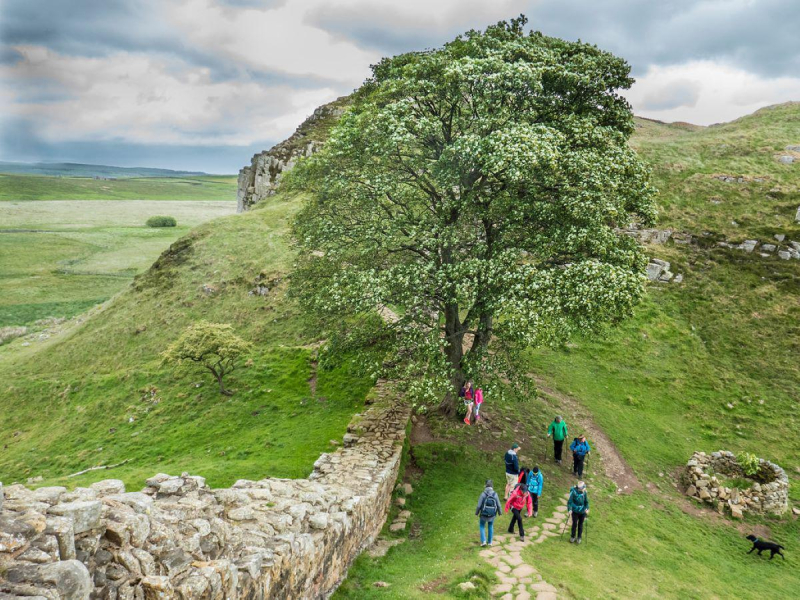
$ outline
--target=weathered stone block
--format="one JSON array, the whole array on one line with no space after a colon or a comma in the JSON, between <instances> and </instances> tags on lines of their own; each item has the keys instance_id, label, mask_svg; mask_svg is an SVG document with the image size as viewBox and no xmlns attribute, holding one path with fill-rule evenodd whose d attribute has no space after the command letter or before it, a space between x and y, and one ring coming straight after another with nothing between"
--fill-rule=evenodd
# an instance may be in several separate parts
<instances>
[{"instance_id":1,"label":"weathered stone block","mask_svg":"<svg viewBox=\"0 0 800 600\"><path fill-rule=\"evenodd\" d=\"M49 514L68 517L72 519L75 534L77 534L94 529L100 526L100 522L102 505L100 501L80 501L61 504L51 507L48 512Z\"/></svg>"},{"instance_id":2,"label":"weathered stone block","mask_svg":"<svg viewBox=\"0 0 800 600\"><path fill-rule=\"evenodd\" d=\"M37 586L41 585L56 590L63 600L86 600L90 595L93 589L92 580L86 567L80 562L76 560L70 560L40 565L27 565L20 563L13 565L6 571L5 576L10 583L25 583Z\"/></svg>"}]
</instances>

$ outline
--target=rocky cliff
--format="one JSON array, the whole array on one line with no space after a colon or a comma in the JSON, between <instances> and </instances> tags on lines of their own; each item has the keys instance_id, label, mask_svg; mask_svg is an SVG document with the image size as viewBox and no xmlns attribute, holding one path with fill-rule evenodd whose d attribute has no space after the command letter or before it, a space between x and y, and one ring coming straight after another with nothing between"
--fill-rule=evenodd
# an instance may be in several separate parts
<instances>
[{"instance_id":1,"label":"rocky cliff","mask_svg":"<svg viewBox=\"0 0 800 600\"><path fill-rule=\"evenodd\" d=\"M335 101L317 108L311 116L303 122L291 136L268 150L254 155L250 165L240 170L238 179L237 206L238 213L247 210L255 204L275 193L282 174L293 167L298 158L309 156L319 149L326 138L330 128L342 114L348 100L346 96Z\"/></svg>"},{"instance_id":2,"label":"rocky cliff","mask_svg":"<svg viewBox=\"0 0 800 600\"><path fill-rule=\"evenodd\" d=\"M210 489L202 477L185 474L178 477L161 474L152 477L141 492L127 492L121 480L108 480L71 491L59 486L30 490L21 485L0 486L0 598L146 600L159 598L208 599L325 598L332 593L362 549L373 541L384 524L400 462L410 408L396 403L391 385L380 381L369 397L371 407L351 422L341 448L318 459L308 480L272 479L237 481L231 488Z\"/></svg>"}]
</instances>

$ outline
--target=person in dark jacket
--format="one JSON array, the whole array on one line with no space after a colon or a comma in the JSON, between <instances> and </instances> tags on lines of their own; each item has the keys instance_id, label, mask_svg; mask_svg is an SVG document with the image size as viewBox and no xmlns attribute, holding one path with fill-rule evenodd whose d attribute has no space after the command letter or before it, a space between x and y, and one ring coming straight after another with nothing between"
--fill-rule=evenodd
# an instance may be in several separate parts
<instances>
[{"instance_id":1,"label":"person in dark jacket","mask_svg":"<svg viewBox=\"0 0 800 600\"><path fill-rule=\"evenodd\" d=\"M556 416L554 420L549 426L547 435L549 438L552 434L554 447L554 459L557 464L561 464L563 444L568 435L567 425L561 416Z\"/></svg>"},{"instance_id":2,"label":"person in dark jacket","mask_svg":"<svg viewBox=\"0 0 800 600\"><path fill-rule=\"evenodd\" d=\"M519 461L517 455L519 447L518 443L513 443L511 447L505 454L505 463L506 481L505 494L504 498L507 499L518 482L520 471Z\"/></svg>"},{"instance_id":3,"label":"person in dark jacket","mask_svg":"<svg viewBox=\"0 0 800 600\"><path fill-rule=\"evenodd\" d=\"M584 434L581 434L577 439L576 437L570 446L570 449L573 453L573 474L580 478L583 474L585 459L591 450Z\"/></svg>"},{"instance_id":4,"label":"person in dark jacket","mask_svg":"<svg viewBox=\"0 0 800 600\"><path fill-rule=\"evenodd\" d=\"M570 543L581 543L584 523L585 519L589 512L589 502L585 483L581 481L570 490L570 494L567 506L572 518L571 534Z\"/></svg>"},{"instance_id":5,"label":"person in dark jacket","mask_svg":"<svg viewBox=\"0 0 800 600\"><path fill-rule=\"evenodd\" d=\"M479 497L475 515L479 517L479 526L481 546L492 546L493 534L493 522L496 516L501 513L501 503L497 494L493 489L493 480L487 479L485 483L485 488Z\"/></svg>"}]
</instances>

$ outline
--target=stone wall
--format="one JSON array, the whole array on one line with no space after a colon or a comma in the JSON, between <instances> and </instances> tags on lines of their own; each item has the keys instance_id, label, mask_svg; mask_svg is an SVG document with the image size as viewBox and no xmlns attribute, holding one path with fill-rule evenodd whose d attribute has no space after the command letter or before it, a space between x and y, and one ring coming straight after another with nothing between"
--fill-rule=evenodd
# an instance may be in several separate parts
<instances>
[{"instance_id":1,"label":"stone wall","mask_svg":"<svg viewBox=\"0 0 800 600\"><path fill-rule=\"evenodd\" d=\"M410 408L398 403L389 383L380 382L369 396L370 408L351 422L340 449L319 457L308 480L268 479L257 481L238 480L231 488L210 489L203 478L185 473L178 477L160 474L150 478L142 492L127 492L121 480L108 480L71 491L59 486L30 490L21 485L0 486L0 598L21 598L143 600L147 599L324 598L332 593L357 555L374 540L384 524L399 468Z\"/></svg>"},{"instance_id":2,"label":"stone wall","mask_svg":"<svg viewBox=\"0 0 800 600\"><path fill-rule=\"evenodd\" d=\"M238 177L237 212L243 212L262 200L275 194L282 175L293 167L298 158L309 156L321 147L330 125L344 112L345 97L317 108L312 115L299 126L292 136L268 150L257 154L252 157L250 165L241 169Z\"/></svg>"},{"instance_id":3,"label":"stone wall","mask_svg":"<svg viewBox=\"0 0 800 600\"><path fill-rule=\"evenodd\" d=\"M708 454L696 451L686 466L686 494L716 507L721 514L727 510L735 518L742 518L745 511L761 514L781 515L788 511L789 480L784 470L780 466L759 458L759 470L754 477L747 477L733 453L725 450ZM718 475L736 478L747 478L753 483L746 489L725 486L719 479Z\"/></svg>"}]
</instances>

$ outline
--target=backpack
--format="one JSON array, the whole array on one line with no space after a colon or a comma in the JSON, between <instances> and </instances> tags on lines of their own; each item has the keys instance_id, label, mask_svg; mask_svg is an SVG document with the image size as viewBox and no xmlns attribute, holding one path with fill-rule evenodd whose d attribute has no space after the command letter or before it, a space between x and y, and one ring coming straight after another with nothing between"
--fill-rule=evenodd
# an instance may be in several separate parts
<instances>
[{"instance_id":1,"label":"backpack","mask_svg":"<svg viewBox=\"0 0 800 600\"><path fill-rule=\"evenodd\" d=\"M582 514L585 510L586 499L587 497L585 492L583 493L579 492L575 489L573 489L572 499L572 503L575 511Z\"/></svg>"},{"instance_id":2,"label":"backpack","mask_svg":"<svg viewBox=\"0 0 800 600\"><path fill-rule=\"evenodd\" d=\"M539 488L539 482L537 474L531 472L528 478L527 486L529 493L533 494L535 489ZM541 490L538 491L541 492Z\"/></svg>"},{"instance_id":3,"label":"backpack","mask_svg":"<svg viewBox=\"0 0 800 600\"><path fill-rule=\"evenodd\" d=\"M499 508L496 499L496 495L492 494L493 495L487 495L484 501L483 505L481 509L481 516L485 518L490 518L496 516L499 511Z\"/></svg>"}]
</instances>

